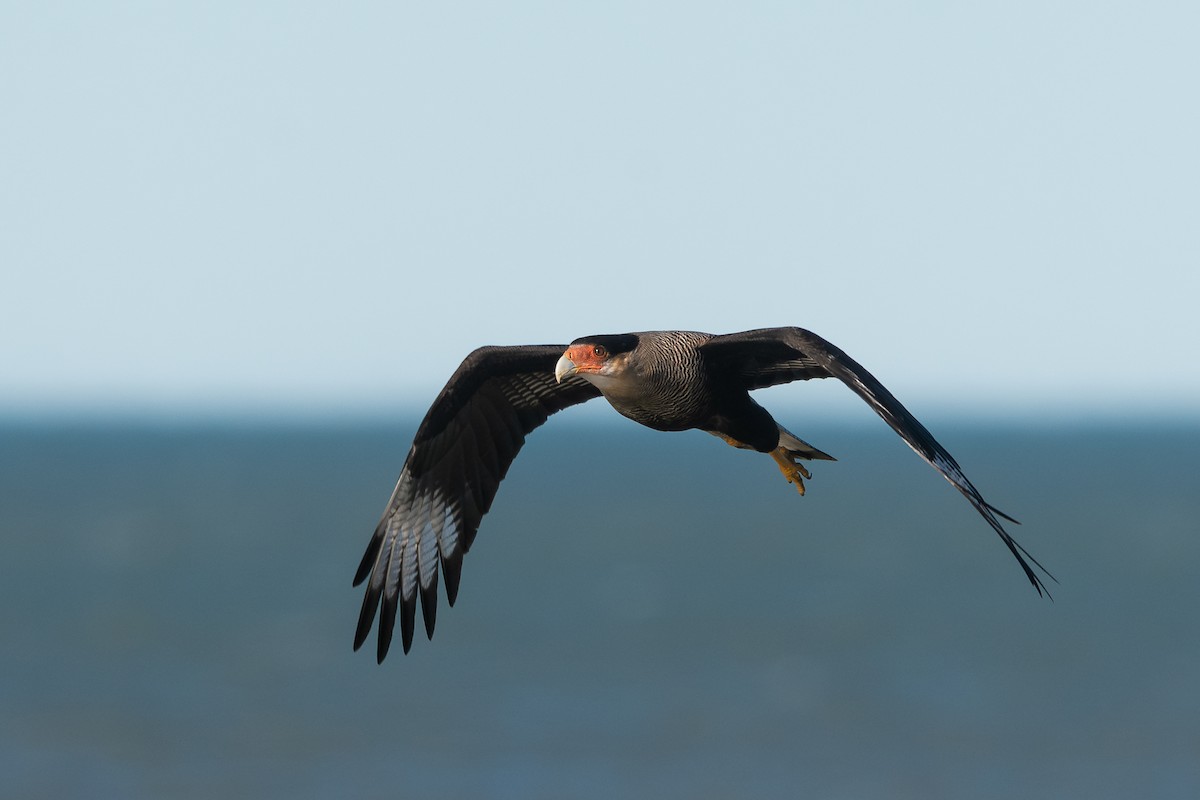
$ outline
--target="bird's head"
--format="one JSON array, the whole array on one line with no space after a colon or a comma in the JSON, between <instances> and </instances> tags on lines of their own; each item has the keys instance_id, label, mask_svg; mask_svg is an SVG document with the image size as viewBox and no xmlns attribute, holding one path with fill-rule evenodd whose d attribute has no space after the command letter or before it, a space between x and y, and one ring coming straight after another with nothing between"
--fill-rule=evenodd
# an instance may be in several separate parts
<instances>
[{"instance_id":1,"label":"bird's head","mask_svg":"<svg viewBox=\"0 0 1200 800\"><path fill-rule=\"evenodd\" d=\"M638 344L638 336L630 334L583 337L572 342L557 363L555 369L556 380L560 383L569 376L577 375L588 380L600 388L610 380L619 379L628 367L631 354Z\"/></svg>"}]
</instances>

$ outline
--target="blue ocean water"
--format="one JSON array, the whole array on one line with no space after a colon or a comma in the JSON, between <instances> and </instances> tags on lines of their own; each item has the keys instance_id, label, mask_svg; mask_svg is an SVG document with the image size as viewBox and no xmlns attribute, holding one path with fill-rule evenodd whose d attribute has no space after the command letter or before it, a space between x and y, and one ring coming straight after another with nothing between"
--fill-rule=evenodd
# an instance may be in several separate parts
<instances>
[{"instance_id":1,"label":"blue ocean water","mask_svg":"<svg viewBox=\"0 0 1200 800\"><path fill-rule=\"evenodd\" d=\"M798 433L841 460L815 464L808 496L798 497L766 457L734 450L705 434L660 434L617 421L610 425L557 422L529 438L467 558L457 607L440 609L437 636L376 666L373 653L349 648L361 597L350 580L407 449L415 421L394 425L0 424L0 636L0 766L5 796L28 798L395 797L428 798L1129 798L1200 797L1200 498L1195 487L1200 425L991 428L962 422L932 427L990 501L1025 523L1013 532L1059 579L1053 602L1038 597L999 541L961 497L882 426L806 426Z\"/></svg>"}]
</instances>

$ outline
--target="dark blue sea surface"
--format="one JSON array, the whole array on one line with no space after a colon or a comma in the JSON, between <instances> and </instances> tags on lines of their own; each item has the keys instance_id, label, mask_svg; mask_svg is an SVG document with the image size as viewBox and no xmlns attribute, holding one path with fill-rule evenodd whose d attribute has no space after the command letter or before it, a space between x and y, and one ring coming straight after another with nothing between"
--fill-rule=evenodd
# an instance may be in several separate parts
<instances>
[{"instance_id":1,"label":"dark blue sea surface","mask_svg":"<svg viewBox=\"0 0 1200 800\"><path fill-rule=\"evenodd\" d=\"M1052 601L1038 597L1000 541L962 498L880 424L794 426L798 433L841 460L814 464L807 497L799 497L765 456L738 451L703 433L660 434L625 423L556 422L530 436L466 560L458 603L439 614L437 635L376 665L372 647L350 651L361 595L349 583L410 443L413 420L397 425L125 424L0 424L0 772L4 797L37 798L981 798L1192 798L1200 796L1200 425L991 427L959 421L931 426L991 502L1024 522L1012 532L1059 579Z\"/></svg>"}]
</instances>

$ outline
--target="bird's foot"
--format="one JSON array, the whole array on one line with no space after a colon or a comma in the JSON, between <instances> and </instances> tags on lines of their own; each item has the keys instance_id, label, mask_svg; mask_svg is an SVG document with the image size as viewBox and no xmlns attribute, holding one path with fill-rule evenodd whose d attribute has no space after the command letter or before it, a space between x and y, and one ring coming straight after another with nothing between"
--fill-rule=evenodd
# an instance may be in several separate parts
<instances>
[{"instance_id":1,"label":"bird's foot","mask_svg":"<svg viewBox=\"0 0 1200 800\"><path fill-rule=\"evenodd\" d=\"M809 471L797 461L798 456L783 447L778 447L769 453L777 464L781 472L788 481L794 485L800 494L804 495L806 491L803 479L812 479Z\"/></svg>"}]
</instances>

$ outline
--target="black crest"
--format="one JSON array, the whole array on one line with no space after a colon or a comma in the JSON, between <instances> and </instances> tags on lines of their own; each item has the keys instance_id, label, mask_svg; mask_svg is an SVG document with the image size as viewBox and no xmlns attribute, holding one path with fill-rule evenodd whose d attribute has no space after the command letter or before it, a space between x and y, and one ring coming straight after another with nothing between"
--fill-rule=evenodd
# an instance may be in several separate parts
<instances>
[{"instance_id":1,"label":"black crest","mask_svg":"<svg viewBox=\"0 0 1200 800\"><path fill-rule=\"evenodd\" d=\"M635 334L617 334L615 335L601 335L582 337L571 342L572 345L583 344L603 345L612 355L629 352L636 348L639 342L639 337Z\"/></svg>"}]
</instances>

